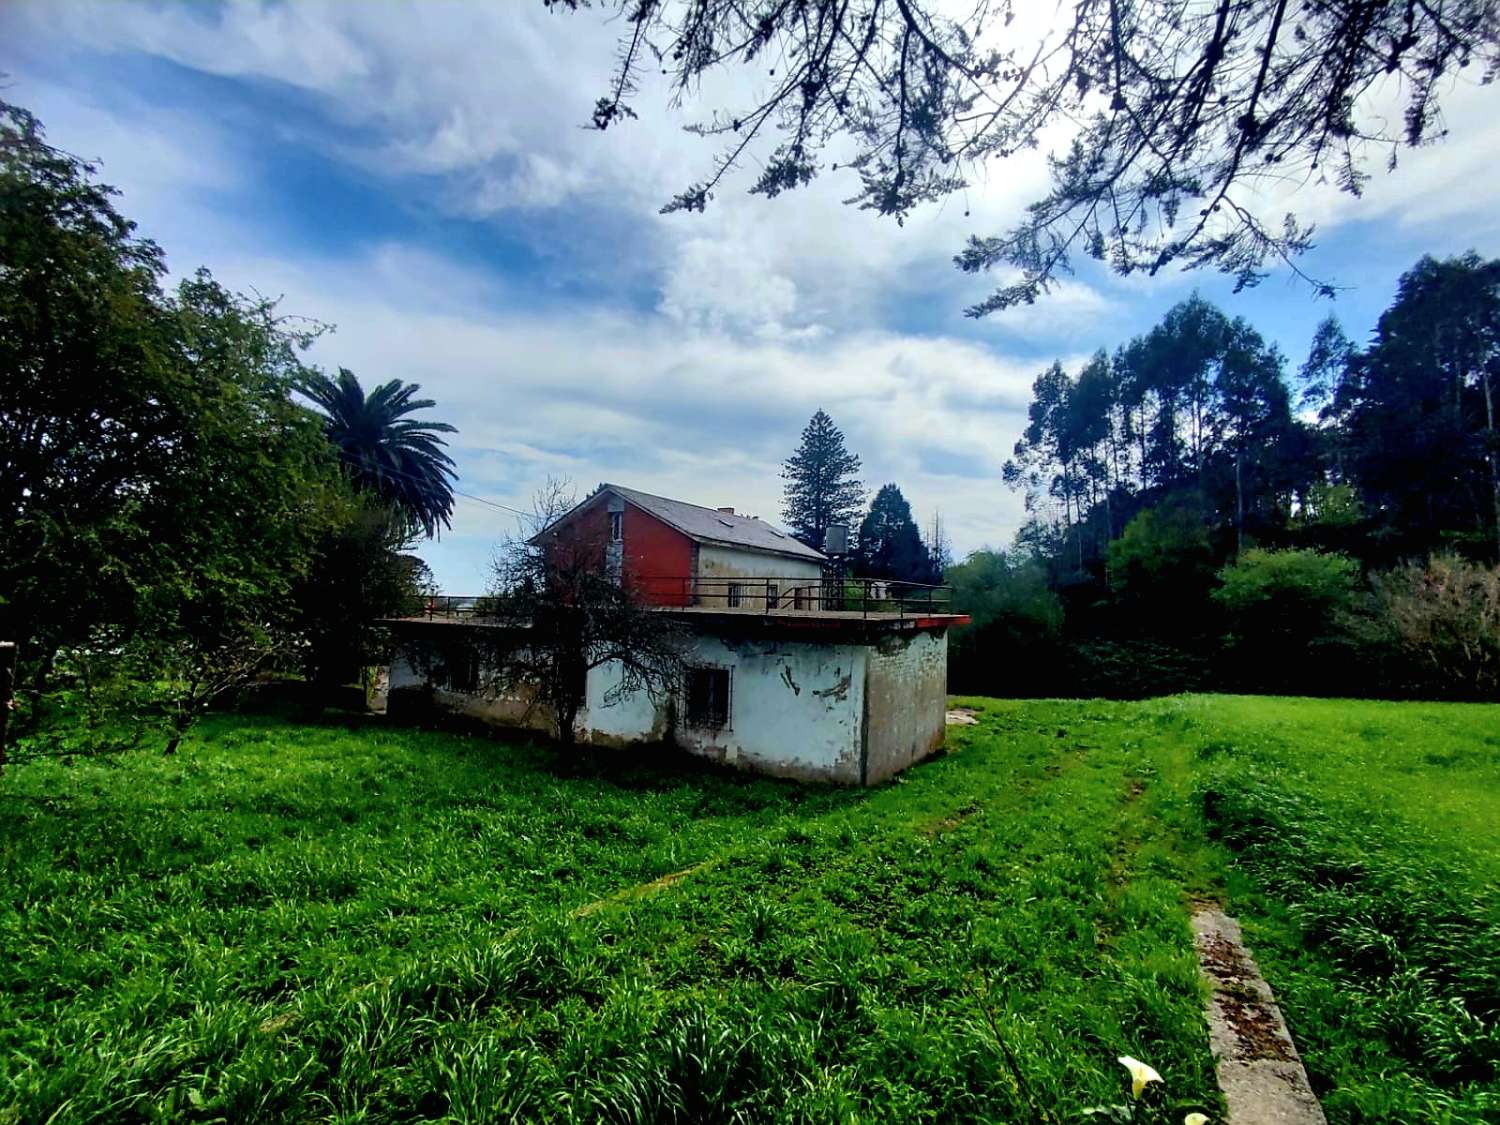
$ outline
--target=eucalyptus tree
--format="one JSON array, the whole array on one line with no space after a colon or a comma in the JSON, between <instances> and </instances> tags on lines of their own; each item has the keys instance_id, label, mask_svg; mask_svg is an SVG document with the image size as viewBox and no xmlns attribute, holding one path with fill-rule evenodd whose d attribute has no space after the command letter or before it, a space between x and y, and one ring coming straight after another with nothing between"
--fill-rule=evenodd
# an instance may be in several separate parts
<instances>
[{"instance_id":1,"label":"eucalyptus tree","mask_svg":"<svg viewBox=\"0 0 1500 1125\"><path fill-rule=\"evenodd\" d=\"M1311 246L1311 228L1268 204L1263 187L1326 182L1357 196L1375 168L1394 168L1400 152L1446 135L1440 104L1460 75L1487 82L1500 66L1500 19L1492 0L1398 3L1375 0L1080 0L1039 24L1036 7L1011 0L978 0L964 15L935 0L545 0L551 8L606 8L624 16L615 71L592 113L594 128L613 128L634 117L647 74L660 71L676 101L691 101L704 89L727 90L690 129L722 146L711 167L662 209L701 211L740 164L759 168L749 190L770 198L805 185L826 170L845 170L859 182L849 202L902 222L918 206L960 191L1032 149L1048 148L1051 184L1009 231L972 237L956 260L968 272L1001 267L1014 277L968 311L973 316L1036 300L1083 254L1122 274L1213 265L1248 286L1279 262L1301 274L1296 258ZM749 83L711 82L736 67L748 73Z\"/></svg>"}]
</instances>

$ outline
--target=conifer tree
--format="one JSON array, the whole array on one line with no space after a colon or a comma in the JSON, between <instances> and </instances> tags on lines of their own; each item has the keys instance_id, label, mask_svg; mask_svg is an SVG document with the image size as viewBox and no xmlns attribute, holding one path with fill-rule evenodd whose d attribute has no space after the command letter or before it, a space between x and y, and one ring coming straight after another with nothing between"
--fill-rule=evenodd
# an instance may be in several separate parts
<instances>
[{"instance_id":1,"label":"conifer tree","mask_svg":"<svg viewBox=\"0 0 1500 1125\"><path fill-rule=\"evenodd\" d=\"M803 430L799 449L783 463L782 476L784 482L783 518L796 538L818 550L822 550L828 526L835 523L854 524L865 495L862 483L856 476L860 468L860 459L846 449L843 435L826 413L819 409Z\"/></svg>"},{"instance_id":2,"label":"conifer tree","mask_svg":"<svg viewBox=\"0 0 1500 1125\"><path fill-rule=\"evenodd\" d=\"M860 572L865 577L928 583L932 577L932 563L908 504L898 486L892 483L881 487L860 527L859 542Z\"/></svg>"}]
</instances>

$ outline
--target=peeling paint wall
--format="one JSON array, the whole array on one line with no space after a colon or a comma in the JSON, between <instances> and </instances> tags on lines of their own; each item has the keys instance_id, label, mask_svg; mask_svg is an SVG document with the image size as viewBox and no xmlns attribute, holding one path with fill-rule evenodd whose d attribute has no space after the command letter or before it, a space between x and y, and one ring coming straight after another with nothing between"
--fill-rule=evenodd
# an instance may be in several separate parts
<instances>
[{"instance_id":1,"label":"peeling paint wall","mask_svg":"<svg viewBox=\"0 0 1500 1125\"><path fill-rule=\"evenodd\" d=\"M943 629L891 634L864 643L698 635L694 637L684 663L730 671L729 724L718 730L687 724L681 699L655 701L640 692L610 703L605 699L620 677L617 665L606 665L589 673L586 701L578 720L578 738L603 746L668 740L695 754L741 768L786 777L854 785L875 785L941 748L945 731L947 638ZM390 668L392 714L432 704L500 726L553 731L552 716L519 692L473 696L430 688L419 664L399 655Z\"/></svg>"},{"instance_id":2,"label":"peeling paint wall","mask_svg":"<svg viewBox=\"0 0 1500 1125\"><path fill-rule=\"evenodd\" d=\"M864 726L865 756L864 785L877 784L942 748L945 735L947 688L947 638L945 629L886 636L868 649Z\"/></svg>"},{"instance_id":3,"label":"peeling paint wall","mask_svg":"<svg viewBox=\"0 0 1500 1125\"><path fill-rule=\"evenodd\" d=\"M859 784L866 648L858 645L699 637L689 662L731 669L730 725L719 731L677 723L673 740L689 751L733 765L778 776Z\"/></svg>"}]
</instances>

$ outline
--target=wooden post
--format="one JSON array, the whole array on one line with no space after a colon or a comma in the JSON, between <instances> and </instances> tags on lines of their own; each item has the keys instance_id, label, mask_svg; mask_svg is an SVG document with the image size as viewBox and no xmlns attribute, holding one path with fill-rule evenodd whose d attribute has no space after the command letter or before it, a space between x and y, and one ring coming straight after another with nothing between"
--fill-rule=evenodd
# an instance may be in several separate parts
<instances>
[{"instance_id":1,"label":"wooden post","mask_svg":"<svg viewBox=\"0 0 1500 1125\"><path fill-rule=\"evenodd\" d=\"M0 642L0 771L6 763L6 747L9 713L13 704L17 649L15 642Z\"/></svg>"}]
</instances>

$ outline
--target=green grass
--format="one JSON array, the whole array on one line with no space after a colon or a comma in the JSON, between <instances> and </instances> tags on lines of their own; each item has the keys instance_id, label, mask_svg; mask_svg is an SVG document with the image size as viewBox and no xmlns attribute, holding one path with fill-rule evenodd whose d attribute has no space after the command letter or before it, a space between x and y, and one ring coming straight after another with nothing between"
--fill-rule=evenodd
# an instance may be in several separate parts
<instances>
[{"instance_id":1,"label":"green grass","mask_svg":"<svg viewBox=\"0 0 1500 1125\"><path fill-rule=\"evenodd\" d=\"M28 763L0 778L0 1120L667 1120L1074 1121L1085 1107L1122 1100L1121 1053L1145 1059L1162 1072L1161 1121L1198 1108L1220 1117L1187 921L1193 897L1222 896L1242 918L1335 1121L1475 1121L1496 1110L1496 864L1500 851L1500 708L1188 697L1137 704L978 701L980 725L950 730L951 753L869 793L796 786L622 754L567 763L544 747L409 730L225 716L204 724L178 755ZM1397 934L1400 945L1370 952L1370 932Z\"/></svg>"}]
</instances>

